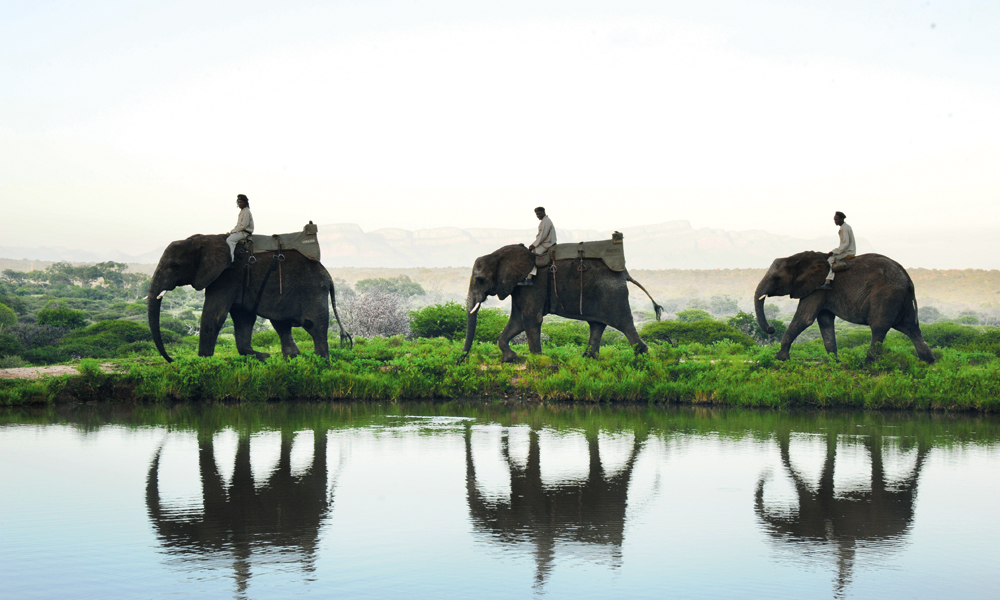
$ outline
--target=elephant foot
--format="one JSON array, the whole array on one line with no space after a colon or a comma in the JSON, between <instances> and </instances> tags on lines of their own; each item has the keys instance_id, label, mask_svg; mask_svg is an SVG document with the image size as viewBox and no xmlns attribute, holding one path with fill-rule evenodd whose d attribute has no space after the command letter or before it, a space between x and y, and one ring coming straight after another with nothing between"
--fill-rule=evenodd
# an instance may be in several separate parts
<instances>
[{"instance_id":1,"label":"elephant foot","mask_svg":"<svg viewBox=\"0 0 1000 600\"><path fill-rule=\"evenodd\" d=\"M776 359L782 361L786 361L790 359L790 354L788 350L780 350L776 355Z\"/></svg>"},{"instance_id":2,"label":"elephant foot","mask_svg":"<svg viewBox=\"0 0 1000 600\"><path fill-rule=\"evenodd\" d=\"M506 363L514 363L521 362L521 358L513 351L504 351L502 357L501 362Z\"/></svg>"},{"instance_id":3,"label":"elephant foot","mask_svg":"<svg viewBox=\"0 0 1000 600\"><path fill-rule=\"evenodd\" d=\"M582 356L584 358L591 358L595 359L599 358L599 351L589 349L583 353Z\"/></svg>"},{"instance_id":4,"label":"elephant foot","mask_svg":"<svg viewBox=\"0 0 1000 600\"><path fill-rule=\"evenodd\" d=\"M270 357L269 353L262 352L258 352L254 351L253 354L257 360L262 361L262 362L267 360L266 359Z\"/></svg>"},{"instance_id":5,"label":"elephant foot","mask_svg":"<svg viewBox=\"0 0 1000 600\"><path fill-rule=\"evenodd\" d=\"M648 353L648 347L645 343L640 341L639 343L634 346L634 351L636 355Z\"/></svg>"}]
</instances>

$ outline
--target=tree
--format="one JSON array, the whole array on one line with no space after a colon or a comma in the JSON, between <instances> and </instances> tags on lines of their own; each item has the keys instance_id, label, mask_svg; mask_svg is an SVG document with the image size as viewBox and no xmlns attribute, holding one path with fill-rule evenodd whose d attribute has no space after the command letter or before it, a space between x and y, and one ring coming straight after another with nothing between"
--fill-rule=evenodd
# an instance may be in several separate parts
<instances>
[{"instance_id":1,"label":"tree","mask_svg":"<svg viewBox=\"0 0 1000 600\"><path fill-rule=\"evenodd\" d=\"M402 296L375 288L346 301L343 320L345 329L355 335L368 338L377 336L388 337L396 335L408 335L410 331L410 322L404 307L406 299Z\"/></svg>"},{"instance_id":2,"label":"tree","mask_svg":"<svg viewBox=\"0 0 1000 600\"><path fill-rule=\"evenodd\" d=\"M780 341L780 340L787 328L782 321L770 318L769 322L776 332L770 335L761 329L754 315L741 311L727 321L728 325L738 330L754 339L759 344L764 345Z\"/></svg>"},{"instance_id":3,"label":"tree","mask_svg":"<svg viewBox=\"0 0 1000 600\"><path fill-rule=\"evenodd\" d=\"M397 295L407 299L413 296L422 295L426 293L420 284L412 281L405 275L399 275L398 277L392 278L378 278L359 280L354 287L355 291L359 294L363 294L375 290Z\"/></svg>"},{"instance_id":4,"label":"tree","mask_svg":"<svg viewBox=\"0 0 1000 600\"><path fill-rule=\"evenodd\" d=\"M729 315L737 313L739 311L737 301L733 299L728 295L713 295L709 301L709 310L712 314L719 315Z\"/></svg>"},{"instance_id":5,"label":"tree","mask_svg":"<svg viewBox=\"0 0 1000 600\"><path fill-rule=\"evenodd\" d=\"M711 314L703 310L697 309L688 309L677 313L676 312L677 320L681 322L692 322L704 320L714 320Z\"/></svg>"},{"instance_id":6,"label":"tree","mask_svg":"<svg viewBox=\"0 0 1000 600\"><path fill-rule=\"evenodd\" d=\"M4 304L0 303L0 332L17 322L17 316L14 310Z\"/></svg>"}]
</instances>

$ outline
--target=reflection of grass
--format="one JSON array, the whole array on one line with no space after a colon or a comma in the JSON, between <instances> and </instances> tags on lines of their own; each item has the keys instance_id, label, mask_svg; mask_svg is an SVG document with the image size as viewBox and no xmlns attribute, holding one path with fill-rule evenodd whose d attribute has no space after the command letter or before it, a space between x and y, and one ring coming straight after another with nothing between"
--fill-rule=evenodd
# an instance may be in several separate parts
<instances>
[{"instance_id":1,"label":"reflection of grass","mask_svg":"<svg viewBox=\"0 0 1000 600\"><path fill-rule=\"evenodd\" d=\"M244 437L263 431L323 431L403 424L419 427L422 435L454 434L454 427L490 424L593 433L633 433L641 440L649 437L666 438L691 435L767 441L786 432L841 435L842 443L863 443L872 438L905 452L919 445L937 447L1000 444L1000 420L976 415L950 415L885 411L829 410L750 410L731 407L619 405L511 402L451 401L443 402L375 403L312 402L139 404L129 407L100 403L70 409L53 406L29 409L11 408L0 410L0 425L68 425L87 433L105 426L133 428L159 427L194 432L203 440L229 428ZM435 426L421 427L421 421L407 420L413 416L465 417L471 419L448 427Z\"/></svg>"},{"instance_id":2,"label":"reflection of grass","mask_svg":"<svg viewBox=\"0 0 1000 600\"><path fill-rule=\"evenodd\" d=\"M87 399L99 396L126 401L211 400L263 401L296 399L415 400L517 397L587 403L610 402L670 402L765 407L815 406L819 407L996 410L1000 403L1000 360L992 353L937 349L938 363L929 366L916 360L908 340L889 340L880 359L866 364L864 346L842 349L839 359L827 357L819 342L795 344L792 362L775 361L776 347L748 347L724 341L709 345L693 344L673 346L651 344L649 355L636 356L624 342L606 346L598 360L582 358L580 346L548 347L546 356L529 356L522 365L501 365L495 344L475 344L468 361L457 365L462 342L442 339L408 341L400 338L360 340L351 351L333 344L329 363L311 354L309 340L297 340L306 354L286 362L276 345L260 348L276 355L264 363L235 356L230 344L221 344L216 358L196 358L192 345L174 345L177 362L169 364L147 357L119 360L122 371L97 384L86 377L0 383L0 404L46 403L61 399Z\"/></svg>"}]
</instances>

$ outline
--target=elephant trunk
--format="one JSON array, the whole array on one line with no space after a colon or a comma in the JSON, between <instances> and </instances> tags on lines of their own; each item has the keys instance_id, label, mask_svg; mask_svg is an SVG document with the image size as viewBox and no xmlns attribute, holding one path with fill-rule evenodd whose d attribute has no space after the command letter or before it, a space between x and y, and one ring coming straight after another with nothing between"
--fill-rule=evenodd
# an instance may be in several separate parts
<instances>
[{"instance_id":1,"label":"elephant trunk","mask_svg":"<svg viewBox=\"0 0 1000 600\"><path fill-rule=\"evenodd\" d=\"M764 299L768 294L771 288L771 284L769 278L771 274L767 274L759 283L754 293L754 305L757 321L761 329L770 335L775 333L775 328L768 323L764 310Z\"/></svg>"},{"instance_id":2,"label":"elephant trunk","mask_svg":"<svg viewBox=\"0 0 1000 600\"><path fill-rule=\"evenodd\" d=\"M163 293L174 286L166 286L161 277L157 277L157 273L154 273L149 289L148 302L148 323L153 340L159 352L167 362L172 362L171 358L167 353L162 338L160 326L160 313Z\"/></svg>"},{"instance_id":3,"label":"elephant trunk","mask_svg":"<svg viewBox=\"0 0 1000 600\"><path fill-rule=\"evenodd\" d=\"M472 344L475 338L478 319L478 314L481 306L482 300L476 300L476 295L470 292L466 304L467 328L465 342L463 348L462 359L466 358L471 349Z\"/></svg>"}]
</instances>

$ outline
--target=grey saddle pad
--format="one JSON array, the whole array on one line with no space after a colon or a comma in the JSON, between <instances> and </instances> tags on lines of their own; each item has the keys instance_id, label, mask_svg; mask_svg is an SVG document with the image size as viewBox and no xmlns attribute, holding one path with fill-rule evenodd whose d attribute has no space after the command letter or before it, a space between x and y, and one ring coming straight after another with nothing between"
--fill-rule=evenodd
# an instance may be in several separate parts
<instances>
[{"instance_id":1,"label":"grey saddle pad","mask_svg":"<svg viewBox=\"0 0 1000 600\"><path fill-rule=\"evenodd\" d=\"M582 249L584 258L600 259L613 271L620 272L625 270L625 262L624 247L621 237L616 239L575 243L556 244L553 248L555 260L574 260L578 258Z\"/></svg>"},{"instance_id":2,"label":"grey saddle pad","mask_svg":"<svg viewBox=\"0 0 1000 600\"><path fill-rule=\"evenodd\" d=\"M263 252L296 250L310 260L320 262L320 246L317 241L316 226L310 223L300 232L270 235L259 234L255 233L249 236L255 254Z\"/></svg>"}]
</instances>

